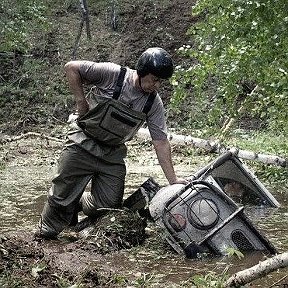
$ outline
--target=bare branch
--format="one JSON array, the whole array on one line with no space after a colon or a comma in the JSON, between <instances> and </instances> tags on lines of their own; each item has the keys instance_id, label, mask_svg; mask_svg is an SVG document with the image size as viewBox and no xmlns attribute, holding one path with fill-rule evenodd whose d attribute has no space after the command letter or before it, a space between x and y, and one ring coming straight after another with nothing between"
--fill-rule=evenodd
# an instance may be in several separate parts
<instances>
[{"instance_id":1,"label":"bare branch","mask_svg":"<svg viewBox=\"0 0 288 288\"><path fill-rule=\"evenodd\" d=\"M226 282L224 286L225 287L242 287L246 284L251 282L254 280L267 275L268 274L280 268L284 268L288 266L288 252L287 252L280 254L273 257L267 260L263 261L256 265L252 267L238 272L231 276Z\"/></svg>"},{"instance_id":2,"label":"bare branch","mask_svg":"<svg viewBox=\"0 0 288 288\"><path fill-rule=\"evenodd\" d=\"M86 27L86 31L87 37L90 41L92 37L90 29L90 24L88 11L87 0L80 0L80 5L82 13L82 16L78 32L75 42L72 54L72 59L75 60L77 55L77 50L79 46L79 42L81 37L84 24L85 21Z\"/></svg>"},{"instance_id":3,"label":"bare branch","mask_svg":"<svg viewBox=\"0 0 288 288\"><path fill-rule=\"evenodd\" d=\"M22 139L31 138L41 138L47 140L63 143L65 141L62 139L58 139L60 138L53 137L39 133L33 132L27 132L29 133L21 134L23 135L13 137L5 138L0 139L0 143L2 144L7 142L11 142L18 141Z\"/></svg>"}]
</instances>

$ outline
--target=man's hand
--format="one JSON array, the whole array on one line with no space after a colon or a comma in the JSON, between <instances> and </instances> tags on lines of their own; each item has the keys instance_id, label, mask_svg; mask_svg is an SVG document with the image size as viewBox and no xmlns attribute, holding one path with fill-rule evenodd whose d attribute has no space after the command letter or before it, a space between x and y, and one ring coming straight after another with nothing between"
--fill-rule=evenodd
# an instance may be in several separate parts
<instances>
[{"instance_id":1,"label":"man's hand","mask_svg":"<svg viewBox=\"0 0 288 288\"><path fill-rule=\"evenodd\" d=\"M89 106L86 100L87 99L81 99L80 101L76 101L76 106L77 108L76 112L79 116L80 117L84 115L88 112L89 108Z\"/></svg>"},{"instance_id":2,"label":"man's hand","mask_svg":"<svg viewBox=\"0 0 288 288\"><path fill-rule=\"evenodd\" d=\"M189 181L183 178L179 178L176 176L172 162L171 153L171 149L169 141L166 139L162 140L153 140L152 142L154 146L157 156L160 165L170 185L175 184L183 184L185 185L189 183Z\"/></svg>"},{"instance_id":3,"label":"man's hand","mask_svg":"<svg viewBox=\"0 0 288 288\"><path fill-rule=\"evenodd\" d=\"M68 118L67 123L71 124L75 122L78 118L79 117L78 113L73 113L71 114L70 114Z\"/></svg>"},{"instance_id":4,"label":"man's hand","mask_svg":"<svg viewBox=\"0 0 288 288\"><path fill-rule=\"evenodd\" d=\"M179 177L181 178L176 178L176 181L174 183L170 183L171 185L174 184L182 184L186 185L190 183L189 182L187 179L183 178Z\"/></svg>"}]
</instances>

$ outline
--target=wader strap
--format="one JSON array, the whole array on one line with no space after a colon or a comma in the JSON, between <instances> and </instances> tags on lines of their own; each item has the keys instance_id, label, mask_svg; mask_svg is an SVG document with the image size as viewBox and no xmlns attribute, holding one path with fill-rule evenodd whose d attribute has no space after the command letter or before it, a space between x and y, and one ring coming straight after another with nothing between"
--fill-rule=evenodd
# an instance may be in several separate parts
<instances>
[{"instance_id":1,"label":"wader strap","mask_svg":"<svg viewBox=\"0 0 288 288\"><path fill-rule=\"evenodd\" d=\"M124 78L127 70L125 67L121 67L120 70L120 72L117 81L116 86L113 93L113 99L118 100L118 99L120 95L123 84ZM149 94L149 95L142 112L146 114L149 112L152 106L156 95L153 93Z\"/></svg>"},{"instance_id":2,"label":"wader strap","mask_svg":"<svg viewBox=\"0 0 288 288\"><path fill-rule=\"evenodd\" d=\"M154 100L156 96L155 93L150 93L144 107L142 112L146 114L147 116L147 114L150 110L153 104Z\"/></svg>"},{"instance_id":3,"label":"wader strap","mask_svg":"<svg viewBox=\"0 0 288 288\"><path fill-rule=\"evenodd\" d=\"M120 70L120 71L117 81L116 86L113 93L113 99L119 100L118 99L120 95L123 84L124 79L126 72L127 69L125 67L121 67Z\"/></svg>"}]
</instances>

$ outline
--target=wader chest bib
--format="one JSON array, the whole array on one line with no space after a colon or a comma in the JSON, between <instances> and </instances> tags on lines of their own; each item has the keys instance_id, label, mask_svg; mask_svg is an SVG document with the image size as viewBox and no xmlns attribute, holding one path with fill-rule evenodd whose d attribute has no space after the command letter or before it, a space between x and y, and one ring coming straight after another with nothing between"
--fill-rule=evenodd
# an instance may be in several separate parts
<instances>
[{"instance_id":1,"label":"wader chest bib","mask_svg":"<svg viewBox=\"0 0 288 288\"><path fill-rule=\"evenodd\" d=\"M113 97L102 102L78 119L78 126L90 137L102 143L113 146L122 144L129 140L135 135L146 119L146 115L150 110L155 97L154 93L149 95L142 112L140 111L136 111L132 109L124 103L120 102L118 99L120 95L126 71L127 68L121 67L116 86L113 93Z\"/></svg>"}]
</instances>

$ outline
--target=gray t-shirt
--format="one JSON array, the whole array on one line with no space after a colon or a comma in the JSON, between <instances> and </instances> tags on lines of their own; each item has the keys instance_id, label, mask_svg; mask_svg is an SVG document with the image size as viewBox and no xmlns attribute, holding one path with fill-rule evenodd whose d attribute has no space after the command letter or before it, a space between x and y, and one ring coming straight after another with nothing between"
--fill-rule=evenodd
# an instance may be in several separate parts
<instances>
[{"instance_id":1,"label":"gray t-shirt","mask_svg":"<svg viewBox=\"0 0 288 288\"><path fill-rule=\"evenodd\" d=\"M111 98L115 87L120 69L119 65L112 63L98 63L86 61L80 66L80 74L83 80L87 81L91 84L95 85L87 95L87 99L91 110L97 103L97 102L104 98ZM137 89L133 84L133 74L134 70L128 68L124 79L121 93L119 98L119 101L123 102L129 106L134 110L138 111L142 111L149 95L149 93L145 93L141 90ZM147 124L152 140L162 140L167 138L167 129L165 119L165 112L162 101L158 93L150 110L147 115Z\"/></svg>"},{"instance_id":2,"label":"gray t-shirt","mask_svg":"<svg viewBox=\"0 0 288 288\"><path fill-rule=\"evenodd\" d=\"M101 100L113 97L114 88L116 84L120 70L120 65L112 63L97 63L89 61L83 61L80 67L80 73L83 83L94 85L86 96L90 109L94 108ZM81 131L73 132L68 136L69 140L83 147L84 149L98 157L105 159L105 160L118 163L121 158L126 156L118 150L118 148L108 147L97 143L88 137ZM167 139L167 128L165 118L165 112L162 101L159 95L157 93L150 111L147 114L146 122L152 139L155 140L160 140ZM133 84L133 73L135 70L128 68L123 83L121 93L118 99L126 104L134 110L138 111L142 111L150 94L136 88ZM120 148L124 153L124 148Z\"/></svg>"}]
</instances>

